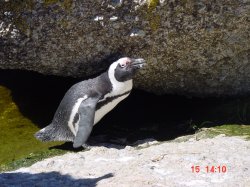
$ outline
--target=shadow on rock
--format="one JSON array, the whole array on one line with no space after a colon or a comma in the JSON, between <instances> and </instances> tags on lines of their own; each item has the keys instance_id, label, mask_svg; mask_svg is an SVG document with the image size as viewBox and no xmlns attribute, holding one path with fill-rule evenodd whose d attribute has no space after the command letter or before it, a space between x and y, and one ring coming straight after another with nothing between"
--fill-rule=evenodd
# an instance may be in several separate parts
<instances>
[{"instance_id":1,"label":"shadow on rock","mask_svg":"<svg viewBox=\"0 0 250 187\"><path fill-rule=\"evenodd\" d=\"M51 150L56 149L69 151L74 152L85 151L90 150L92 146L101 146L109 148L120 149L124 149L126 146L126 142L119 142L119 138L117 142L112 142L112 139L102 138L99 137L101 136L91 136L87 142L88 147L85 147L73 148L73 143L71 142L66 142L63 144L54 146L49 148Z\"/></svg>"},{"instance_id":2,"label":"shadow on rock","mask_svg":"<svg viewBox=\"0 0 250 187\"><path fill-rule=\"evenodd\" d=\"M45 187L43 186L50 187L60 186L69 187L73 186L76 187L85 187L83 186L90 187L94 187L101 180L113 177L113 174L111 173L96 178L76 179L73 178L69 175L63 175L58 172L54 172L42 173L34 174L18 172L19 173L6 173L0 174L0 181L1 187L15 186L22 187L32 186L41 187Z\"/></svg>"},{"instance_id":3,"label":"shadow on rock","mask_svg":"<svg viewBox=\"0 0 250 187\"><path fill-rule=\"evenodd\" d=\"M49 148L50 150L54 149L58 149L63 150L75 152L83 151L85 149L83 147L75 148L73 148L73 143L71 142L66 142L60 145L57 145Z\"/></svg>"}]
</instances>

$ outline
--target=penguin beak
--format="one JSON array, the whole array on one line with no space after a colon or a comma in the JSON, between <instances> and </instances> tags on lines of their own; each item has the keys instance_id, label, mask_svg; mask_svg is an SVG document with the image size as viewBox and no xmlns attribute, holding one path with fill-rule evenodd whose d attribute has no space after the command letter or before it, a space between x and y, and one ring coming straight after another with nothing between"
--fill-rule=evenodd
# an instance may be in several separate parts
<instances>
[{"instance_id":1,"label":"penguin beak","mask_svg":"<svg viewBox=\"0 0 250 187\"><path fill-rule=\"evenodd\" d=\"M146 61L144 59L140 58L136 59L133 59L131 65L136 68L140 69L141 68L145 65Z\"/></svg>"}]
</instances>

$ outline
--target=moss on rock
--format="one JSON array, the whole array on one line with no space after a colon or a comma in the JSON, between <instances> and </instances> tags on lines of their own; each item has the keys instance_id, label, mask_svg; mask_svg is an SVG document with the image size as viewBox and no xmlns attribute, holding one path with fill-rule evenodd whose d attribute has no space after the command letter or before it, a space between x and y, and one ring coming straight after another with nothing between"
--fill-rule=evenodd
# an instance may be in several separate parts
<instances>
[{"instance_id":1,"label":"moss on rock","mask_svg":"<svg viewBox=\"0 0 250 187\"><path fill-rule=\"evenodd\" d=\"M0 86L0 129L1 127L0 136L0 171L6 169L6 164L9 163L14 162L23 158L27 158L34 154L38 155L41 154L45 156L50 154L49 153L45 154L41 153L44 151L48 151L49 147L61 144L57 142L49 143L42 143L35 139L33 135L38 129L33 122L22 115L19 110L17 105L13 101L11 95L11 91L5 87Z\"/></svg>"}]
</instances>

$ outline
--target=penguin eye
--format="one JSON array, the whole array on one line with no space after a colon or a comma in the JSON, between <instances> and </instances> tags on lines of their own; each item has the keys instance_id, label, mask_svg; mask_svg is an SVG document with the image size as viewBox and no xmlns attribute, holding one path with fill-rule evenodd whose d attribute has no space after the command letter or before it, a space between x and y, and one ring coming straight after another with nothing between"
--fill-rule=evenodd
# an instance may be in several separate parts
<instances>
[{"instance_id":1,"label":"penguin eye","mask_svg":"<svg viewBox=\"0 0 250 187\"><path fill-rule=\"evenodd\" d=\"M120 65L123 69L126 65L125 62L124 64L120 64Z\"/></svg>"}]
</instances>

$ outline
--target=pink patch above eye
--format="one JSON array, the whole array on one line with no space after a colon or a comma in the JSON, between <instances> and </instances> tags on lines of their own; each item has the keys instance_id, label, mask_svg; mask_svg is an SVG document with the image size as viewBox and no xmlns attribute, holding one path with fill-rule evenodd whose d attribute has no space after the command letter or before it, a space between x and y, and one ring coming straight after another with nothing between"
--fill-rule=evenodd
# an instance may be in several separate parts
<instances>
[{"instance_id":1,"label":"pink patch above eye","mask_svg":"<svg viewBox=\"0 0 250 187\"><path fill-rule=\"evenodd\" d=\"M126 66L130 64L130 61L125 61L121 63L121 66Z\"/></svg>"},{"instance_id":2,"label":"pink patch above eye","mask_svg":"<svg viewBox=\"0 0 250 187\"><path fill-rule=\"evenodd\" d=\"M129 63L125 62L123 63L121 64L123 65L127 65Z\"/></svg>"}]
</instances>

